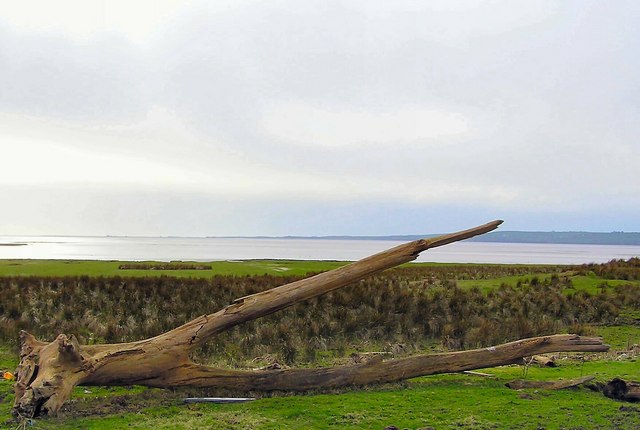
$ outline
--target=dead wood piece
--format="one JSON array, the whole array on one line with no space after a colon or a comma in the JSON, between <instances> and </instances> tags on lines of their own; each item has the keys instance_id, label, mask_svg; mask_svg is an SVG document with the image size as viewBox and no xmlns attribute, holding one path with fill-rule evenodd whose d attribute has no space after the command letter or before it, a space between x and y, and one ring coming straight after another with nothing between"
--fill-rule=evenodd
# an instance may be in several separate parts
<instances>
[{"instance_id":1,"label":"dead wood piece","mask_svg":"<svg viewBox=\"0 0 640 430\"><path fill-rule=\"evenodd\" d=\"M474 371L463 371L462 373L475 376L488 377L494 377L495 375L487 373L485 373Z\"/></svg>"},{"instance_id":2,"label":"dead wood piece","mask_svg":"<svg viewBox=\"0 0 640 430\"><path fill-rule=\"evenodd\" d=\"M541 355L536 355L532 357L532 362L540 366L547 367L556 367L555 359L553 357L549 357Z\"/></svg>"},{"instance_id":3,"label":"dead wood piece","mask_svg":"<svg viewBox=\"0 0 640 430\"><path fill-rule=\"evenodd\" d=\"M604 386L602 391L605 396L613 399L634 402L640 401L640 382L634 381L625 381L619 378L615 378Z\"/></svg>"},{"instance_id":4,"label":"dead wood piece","mask_svg":"<svg viewBox=\"0 0 640 430\"><path fill-rule=\"evenodd\" d=\"M511 389L518 390L528 388L556 390L574 387L593 380L596 376L586 376L581 378L565 380L545 381L517 380L514 380L504 384Z\"/></svg>"},{"instance_id":5,"label":"dead wood piece","mask_svg":"<svg viewBox=\"0 0 640 430\"><path fill-rule=\"evenodd\" d=\"M257 399L253 398L235 398L213 397L204 397L200 398L185 398L184 402L189 404L196 403L214 403L218 404L233 403L242 403L252 401Z\"/></svg>"},{"instance_id":6,"label":"dead wood piece","mask_svg":"<svg viewBox=\"0 0 640 430\"><path fill-rule=\"evenodd\" d=\"M586 352L605 351L609 348L598 338L587 338L574 335L554 335L521 340L498 346L468 351L423 355L384 361L381 356L353 365L314 369L277 369L246 371L208 367L192 363L189 353L211 337L238 324L264 316L297 303L343 287L372 274L414 260L422 251L495 230L503 221L495 221L472 229L437 237L413 241L328 272L238 299L232 304L215 313L199 317L177 328L150 339L120 344L80 345L73 336L60 335L52 343L40 342L26 332L21 333L21 360L17 372L13 413L18 416L31 417L56 413L70 396L74 385L139 385L164 388L181 386L219 388L231 388L237 390L305 390L396 381L435 373L458 372L519 362L524 357L553 352Z\"/></svg>"}]
</instances>

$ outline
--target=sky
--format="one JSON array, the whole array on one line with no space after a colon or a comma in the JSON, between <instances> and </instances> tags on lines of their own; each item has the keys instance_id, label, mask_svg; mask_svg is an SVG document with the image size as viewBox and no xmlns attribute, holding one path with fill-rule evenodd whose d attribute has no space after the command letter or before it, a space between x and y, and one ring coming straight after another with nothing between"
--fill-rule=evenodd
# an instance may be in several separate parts
<instances>
[{"instance_id":1,"label":"sky","mask_svg":"<svg viewBox=\"0 0 640 430\"><path fill-rule=\"evenodd\" d=\"M546 231L640 231L640 1L563 1L227 1L31 1L3 2L0 11L0 235L124 235L147 236L301 235L372 235L442 233L504 218L503 230Z\"/></svg>"}]
</instances>

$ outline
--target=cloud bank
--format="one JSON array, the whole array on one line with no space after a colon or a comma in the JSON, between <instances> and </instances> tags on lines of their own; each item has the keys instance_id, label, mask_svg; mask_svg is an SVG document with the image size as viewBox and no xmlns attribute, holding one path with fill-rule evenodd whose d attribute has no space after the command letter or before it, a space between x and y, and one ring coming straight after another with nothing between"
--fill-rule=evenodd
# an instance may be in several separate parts
<instances>
[{"instance_id":1,"label":"cloud bank","mask_svg":"<svg viewBox=\"0 0 640 430\"><path fill-rule=\"evenodd\" d=\"M562 2L310 2L109 2L98 8L85 2L22 2L7 7L0 20L0 196L6 209L0 212L0 234L134 234L145 235L304 234L391 234L443 231L496 218L507 218L506 228L528 230L640 230L637 219L640 209L639 78L637 2Z\"/></svg>"}]
</instances>

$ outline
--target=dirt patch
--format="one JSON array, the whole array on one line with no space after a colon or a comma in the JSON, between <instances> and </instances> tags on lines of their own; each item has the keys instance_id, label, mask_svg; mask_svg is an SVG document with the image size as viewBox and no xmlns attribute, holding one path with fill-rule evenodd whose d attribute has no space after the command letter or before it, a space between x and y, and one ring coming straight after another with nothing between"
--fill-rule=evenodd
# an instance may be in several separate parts
<instances>
[{"instance_id":1,"label":"dirt patch","mask_svg":"<svg viewBox=\"0 0 640 430\"><path fill-rule=\"evenodd\" d=\"M540 398L539 396L531 394L526 392L523 392L518 394L518 398L528 400L536 400Z\"/></svg>"},{"instance_id":2,"label":"dirt patch","mask_svg":"<svg viewBox=\"0 0 640 430\"><path fill-rule=\"evenodd\" d=\"M110 415L129 412L136 412L151 407L181 404L185 396L181 393L168 390L150 389L134 394L117 395L92 398L80 398L72 399L66 403L60 411L58 417L60 419L94 416L99 416Z\"/></svg>"}]
</instances>

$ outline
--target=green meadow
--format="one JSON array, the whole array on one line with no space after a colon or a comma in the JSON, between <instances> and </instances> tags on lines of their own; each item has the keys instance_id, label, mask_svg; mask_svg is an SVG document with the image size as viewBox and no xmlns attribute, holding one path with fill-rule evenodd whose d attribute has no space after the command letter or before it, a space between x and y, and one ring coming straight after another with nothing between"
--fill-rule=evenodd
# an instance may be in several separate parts
<instances>
[{"instance_id":1,"label":"green meadow","mask_svg":"<svg viewBox=\"0 0 640 430\"><path fill-rule=\"evenodd\" d=\"M483 371L495 376L487 377L458 374L428 376L401 383L351 390L295 395L280 393L242 404L206 404L186 405L181 401L188 394L135 387L128 389L76 388L76 394L60 418L39 419L32 428L53 429L115 429L124 428L193 429L200 428L223 429L344 429L380 429L393 425L401 429L582 429L631 429L640 427L640 406L607 399L602 394L584 387L554 391L528 389L516 391L504 387L505 382L524 377L522 366L507 366ZM615 377L638 378L638 361L583 361L567 359L558 368L530 368L525 377L534 380L572 378L584 375L595 375L598 382L605 382ZM6 383L0 387L6 400L0 405L2 416L8 418L11 398Z\"/></svg>"},{"instance_id":2,"label":"green meadow","mask_svg":"<svg viewBox=\"0 0 640 430\"><path fill-rule=\"evenodd\" d=\"M57 276L130 276L134 277L163 276L201 278L209 278L215 275L232 275L236 276L251 275L304 275L311 272L319 272L333 269L348 264L345 262L272 260L242 260L216 261L204 263L186 262L196 264L206 264L211 266L212 270L156 270L148 269L144 270L118 269L125 262L117 261L67 260L0 260L0 276ZM148 261L138 263L159 264L166 265L166 263Z\"/></svg>"},{"instance_id":3,"label":"green meadow","mask_svg":"<svg viewBox=\"0 0 640 430\"><path fill-rule=\"evenodd\" d=\"M190 429L195 428L228 429L382 429L388 426L412 429L640 429L640 405L610 400L587 385L565 390L512 390L503 385L512 379L555 380L594 375L596 383L604 383L615 377L640 381L640 319L638 299L640 268L559 266L484 265L414 263L384 273L330 297L295 306L289 319L287 310L261 320L220 339L199 358L210 363L240 367L253 365L252 355L271 355L294 366L315 366L342 363L355 351L384 350L401 357L423 351L482 346L496 337L471 337L469 325L455 326L451 334L463 330L458 343L443 340L456 316L450 307L466 297L492 304L499 298L516 312L511 321L518 321L517 301L530 301L536 312L547 312L541 303L546 295L562 302L573 317L558 320L547 326L544 319L523 330L581 331L585 334L602 336L612 347L609 352L597 354L559 354L556 368L514 365L482 370L491 377L462 374L433 375L393 384L297 394L283 392L255 394L259 399L249 403L220 405L205 404L185 405L183 397L218 394L194 390L162 390L139 387L77 387L71 401L64 407L60 417L17 422L11 420L12 389L9 381L0 382L0 423L7 428L113 429L126 428ZM8 295L4 298L2 327L4 335L0 348L0 370L13 370L17 364L17 345L11 338L12 323L34 330L33 315L45 321L51 338L68 326L57 320L69 317L78 321L79 337L115 341L149 335L147 330L165 331L163 324L150 328L130 322L121 330L110 335L80 330L83 325L98 324L82 318L108 319L100 310L86 309L84 316L77 316L79 310L49 303L63 291L78 299L90 292L92 299L82 305L88 309L94 303L115 319L122 311L117 304L106 301L115 284L148 289L152 296L173 291L177 302L155 311L154 318L184 319L203 309L188 311L190 294L180 293L232 283L246 290L245 282L260 290L346 264L342 262L284 261L263 260L210 262L211 270L118 269L124 262L24 260L0 260L0 278L5 288L31 288L27 295ZM391 331L372 325L354 326L358 320L379 319L384 326L390 323L367 306L367 298L381 294L371 299L381 307L380 313L412 316ZM324 332L324 323L313 310L317 333L303 312L307 307L328 313L327 328L340 323L340 317L351 329ZM449 314L438 326L433 318L411 304L417 300ZM232 288L208 305L213 312L237 293ZM297 337L281 349L276 346L281 333L295 333ZM432 325L414 335L424 318L429 318ZM247 342L247 333L256 333L256 344ZM319 338L325 341L310 352L309 346ZM477 308L459 308L461 312L479 313ZM522 333L505 331L504 336L518 337ZM610 302L612 307L601 313L598 308ZM12 296L17 304L7 313ZM482 321L490 321L492 314L482 315ZM396 300L405 290L412 295ZM497 327L515 323L496 321ZM48 296L52 284L57 296ZM393 294L384 296L386 285ZM445 292L453 290L449 302Z\"/></svg>"},{"instance_id":4,"label":"green meadow","mask_svg":"<svg viewBox=\"0 0 640 430\"><path fill-rule=\"evenodd\" d=\"M209 278L216 275L231 275L235 276L256 275L293 276L326 271L346 265L349 262L339 261L270 260L232 260L205 262L181 262L179 263L205 264L211 266L211 270L156 270L150 269L142 270L130 269L124 270L118 269L124 262L118 261L75 260L0 260L0 276L53 276L57 277L70 276L129 276L134 277L165 276L193 278ZM558 268L563 266L509 265L523 269L522 275L500 276L483 279L456 279L458 287L469 289L475 287L485 292L499 288L501 284L513 285L530 282L534 278L541 280L549 279L554 274L568 277L576 290L582 290L594 294L604 285L612 286L630 284L640 286L640 280L632 280L609 279L592 273L580 274L576 271L549 270L549 267ZM453 268L465 266L469 267L486 265L443 263L410 263L403 267L432 267L436 268L449 267ZM149 261L140 263L152 265L167 265L167 263ZM535 269L544 267L546 272L539 272ZM501 267L508 266L497 264L488 266Z\"/></svg>"}]
</instances>

